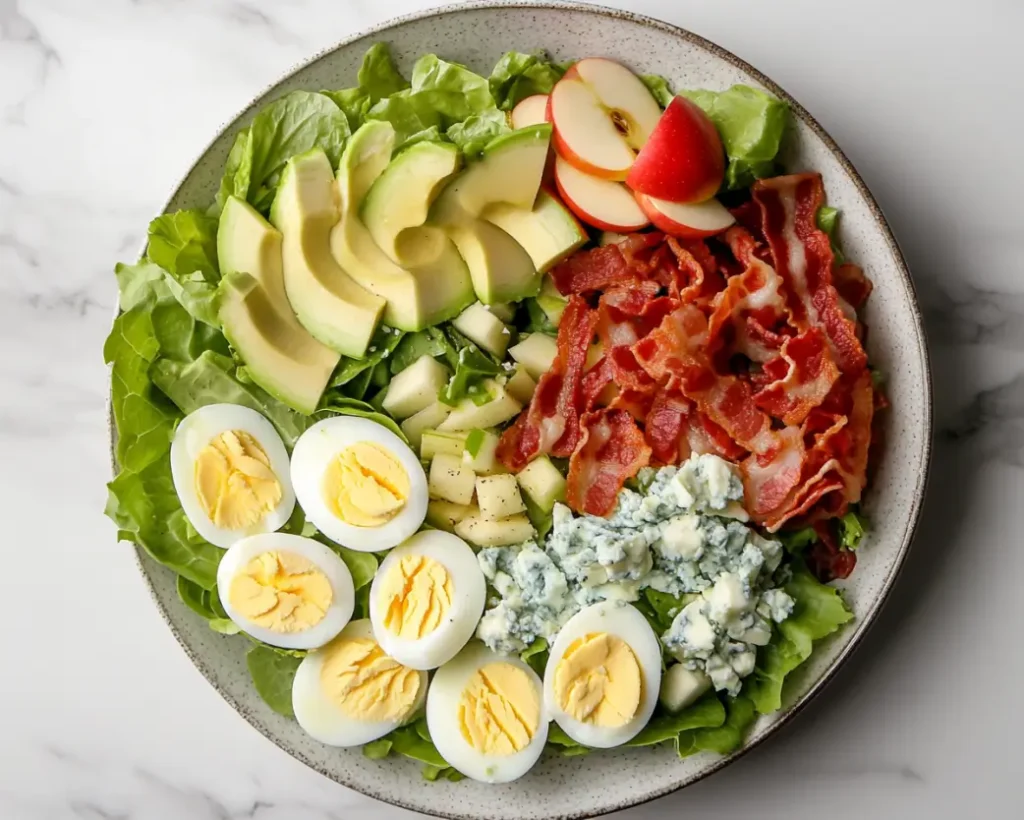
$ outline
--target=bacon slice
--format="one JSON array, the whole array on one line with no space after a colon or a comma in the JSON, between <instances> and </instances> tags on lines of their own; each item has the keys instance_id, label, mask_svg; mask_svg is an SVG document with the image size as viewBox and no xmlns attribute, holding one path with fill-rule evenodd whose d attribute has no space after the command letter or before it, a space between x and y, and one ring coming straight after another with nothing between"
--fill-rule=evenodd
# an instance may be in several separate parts
<instances>
[{"instance_id":1,"label":"bacon slice","mask_svg":"<svg viewBox=\"0 0 1024 820\"><path fill-rule=\"evenodd\" d=\"M835 267L832 273L834 285L841 298L855 310L859 310L865 304L873 289L873 284L865 275L860 267L851 263L845 263Z\"/></svg>"},{"instance_id":2,"label":"bacon slice","mask_svg":"<svg viewBox=\"0 0 1024 820\"><path fill-rule=\"evenodd\" d=\"M858 373L866 367L867 357L856 333L856 323L844 314L831 275L834 259L829 238L816 225L816 213L825 200L820 174L807 173L760 180L752 188L753 197L761 209L763 230L772 254L775 269L785 282L787 299L796 326L802 330L812 325L822 328L826 333L836 361L843 373Z\"/></svg>"},{"instance_id":3,"label":"bacon slice","mask_svg":"<svg viewBox=\"0 0 1024 820\"><path fill-rule=\"evenodd\" d=\"M768 367L775 371L784 367L784 375L761 389L755 396L755 402L758 407L788 425L801 425L810 412L824 401L839 376L839 371L832 359L826 337L819 328L811 328L796 336L787 338L783 345L778 361L781 365L770 363Z\"/></svg>"},{"instance_id":4,"label":"bacon slice","mask_svg":"<svg viewBox=\"0 0 1024 820\"><path fill-rule=\"evenodd\" d=\"M651 450L632 416L624 410L605 409L583 415L581 420L582 436L571 458L567 480L567 501L571 508L594 515L607 516L614 510L617 497L625 481L650 462Z\"/></svg>"},{"instance_id":5,"label":"bacon slice","mask_svg":"<svg viewBox=\"0 0 1024 820\"><path fill-rule=\"evenodd\" d=\"M644 234L632 234L619 243L576 253L552 269L551 276L557 288L563 295L582 294L606 289L614 285L637 279L646 279L651 265L644 254L664 242L664 234L654 232Z\"/></svg>"},{"instance_id":6,"label":"bacon slice","mask_svg":"<svg viewBox=\"0 0 1024 820\"><path fill-rule=\"evenodd\" d=\"M581 435L579 422L583 400L583 381L587 352L594 336L598 317L581 296L573 295L569 300L559 325L558 352L551 369L540 378L529 407L501 437L497 453L499 458L508 469L517 472L538 454L547 453L567 457L574 451Z\"/></svg>"}]
</instances>

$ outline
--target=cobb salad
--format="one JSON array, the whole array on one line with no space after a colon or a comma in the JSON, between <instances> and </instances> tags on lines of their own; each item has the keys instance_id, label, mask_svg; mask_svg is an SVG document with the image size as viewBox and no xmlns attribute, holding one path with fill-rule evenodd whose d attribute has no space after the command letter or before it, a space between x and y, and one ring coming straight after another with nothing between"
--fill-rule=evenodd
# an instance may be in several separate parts
<instances>
[{"instance_id":1,"label":"cobb salad","mask_svg":"<svg viewBox=\"0 0 1024 820\"><path fill-rule=\"evenodd\" d=\"M417 59L407 80L384 43L368 50L353 88L290 92L260 110L234 140L214 202L154 218L143 259L116 268L121 309L107 342L119 473L109 485L108 509L120 535L175 572L180 600L217 632L251 642L247 666L261 698L323 744L419 760L427 779L515 781L548 754L581 755L612 747L672 744L679 755L737 750L757 717L781 708L785 677L853 616L833 582L852 573L866 524L859 510L884 395L866 357L860 311L871 283L834 243L838 212L826 205L820 174L782 175L777 159L789 119L785 103L753 87L672 91L667 81L598 56L560 65L543 54L507 53L486 77L430 53Z\"/></svg>"}]
</instances>

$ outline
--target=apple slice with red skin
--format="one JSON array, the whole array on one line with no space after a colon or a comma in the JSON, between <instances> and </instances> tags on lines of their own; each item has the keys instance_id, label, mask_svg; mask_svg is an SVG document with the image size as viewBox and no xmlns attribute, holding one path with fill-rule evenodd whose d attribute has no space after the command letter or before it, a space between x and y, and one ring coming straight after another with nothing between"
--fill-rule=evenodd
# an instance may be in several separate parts
<instances>
[{"instance_id":1,"label":"apple slice with red skin","mask_svg":"<svg viewBox=\"0 0 1024 820\"><path fill-rule=\"evenodd\" d=\"M639 193L634 193L638 205L654 226L668 235L688 239L697 239L709 237L722 232L735 223L735 218L715 197L698 203L678 203L659 199Z\"/></svg>"},{"instance_id":2,"label":"apple slice with red skin","mask_svg":"<svg viewBox=\"0 0 1024 820\"><path fill-rule=\"evenodd\" d=\"M640 79L628 69L614 61L602 58L588 58L575 63L554 87L549 97L546 118L553 125L552 143L557 153L580 170L592 176L616 180L625 179L636 157L636 152L641 150L659 121L661 110L657 102Z\"/></svg>"},{"instance_id":3,"label":"apple slice with red skin","mask_svg":"<svg viewBox=\"0 0 1024 820\"><path fill-rule=\"evenodd\" d=\"M725 168L725 155L717 129L700 107L685 98L677 96L672 100L630 169L626 182L635 191L656 198L677 203L703 201L713 196L722 184Z\"/></svg>"},{"instance_id":4,"label":"apple slice with red skin","mask_svg":"<svg viewBox=\"0 0 1024 820\"><path fill-rule=\"evenodd\" d=\"M604 231L627 233L636 231L649 224L649 220L629 190L622 183L585 174L560 156L556 156L554 177L557 189L563 201L581 221Z\"/></svg>"},{"instance_id":5,"label":"apple slice with red skin","mask_svg":"<svg viewBox=\"0 0 1024 820\"><path fill-rule=\"evenodd\" d=\"M516 130L532 125L537 125L545 122L548 99L548 95L539 94L527 97L520 101L511 111L511 127Z\"/></svg>"}]
</instances>

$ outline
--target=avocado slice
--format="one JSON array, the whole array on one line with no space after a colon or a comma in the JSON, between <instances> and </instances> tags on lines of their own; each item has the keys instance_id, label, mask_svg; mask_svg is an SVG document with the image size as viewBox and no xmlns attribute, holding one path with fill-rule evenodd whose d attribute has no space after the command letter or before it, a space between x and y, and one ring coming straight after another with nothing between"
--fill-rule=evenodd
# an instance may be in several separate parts
<instances>
[{"instance_id":1,"label":"avocado slice","mask_svg":"<svg viewBox=\"0 0 1024 820\"><path fill-rule=\"evenodd\" d=\"M466 265L450 239L438 227L406 225L401 231L401 245L410 260L406 267L400 266L380 247L359 215L359 205L389 166L394 137L394 128L385 121L372 121L363 125L350 139L342 155L337 182L342 217L330 235L331 250L340 266L359 284L387 301L383 319L388 325L409 331L416 331L452 318L474 301L473 287ZM373 209L385 209L390 206L404 214L403 223L415 218L416 211L426 213L436 180L431 182L434 166L430 162L426 180L419 180L412 163L377 194L378 202ZM390 227L379 229L382 236L394 230ZM406 185L398 184L404 177Z\"/></svg>"},{"instance_id":2,"label":"avocado slice","mask_svg":"<svg viewBox=\"0 0 1024 820\"><path fill-rule=\"evenodd\" d=\"M289 301L300 323L320 342L345 355L358 358L363 357L385 306L385 300L357 284L335 261L330 252L330 235L340 216L331 165L323 149L316 148L292 158L285 167L271 213L271 221L281 231L284 287Z\"/></svg>"},{"instance_id":3,"label":"avocado slice","mask_svg":"<svg viewBox=\"0 0 1024 820\"><path fill-rule=\"evenodd\" d=\"M459 149L452 143L420 142L403 151L390 162L370 187L360 206L361 218L377 245L395 262L403 264L401 236L405 230L418 228L426 222L429 209L437 193L460 166Z\"/></svg>"},{"instance_id":4,"label":"avocado slice","mask_svg":"<svg viewBox=\"0 0 1024 820\"><path fill-rule=\"evenodd\" d=\"M541 189L531 210L506 203L499 203L487 208L484 213L484 218L510 235L526 250L538 272L544 274L588 241L588 236L571 212L559 201L545 191Z\"/></svg>"},{"instance_id":5,"label":"avocado slice","mask_svg":"<svg viewBox=\"0 0 1024 820\"><path fill-rule=\"evenodd\" d=\"M484 303L515 301L537 294L540 286L540 276L530 255L522 245L498 226L480 217L488 208L503 203L519 209L532 210L539 190L547 158L551 129L548 123L517 130L494 140L485 150L482 158L459 175L444 189L431 211L431 221L444 227L455 243L466 262L477 298Z\"/></svg>"},{"instance_id":6,"label":"avocado slice","mask_svg":"<svg viewBox=\"0 0 1024 820\"><path fill-rule=\"evenodd\" d=\"M221 214L217 237L218 257L223 276L218 295L219 316L224 334L243 360L253 381L272 395L302 413L312 414L340 357L337 352L317 341L297 320L287 300L282 273L282 235L245 201L230 195Z\"/></svg>"}]
</instances>

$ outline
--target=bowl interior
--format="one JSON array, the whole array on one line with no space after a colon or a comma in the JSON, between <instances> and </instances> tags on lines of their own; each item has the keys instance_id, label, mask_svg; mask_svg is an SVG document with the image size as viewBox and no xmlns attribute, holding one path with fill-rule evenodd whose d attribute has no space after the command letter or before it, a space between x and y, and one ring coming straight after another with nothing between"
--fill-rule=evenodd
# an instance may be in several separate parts
<instances>
[{"instance_id":1,"label":"bowl interior","mask_svg":"<svg viewBox=\"0 0 1024 820\"><path fill-rule=\"evenodd\" d=\"M913 533L926 477L930 437L930 390L922 327L911 283L894 241L876 205L829 137L796 105L786 153L788 170L814 169L823 172L829 203L842 209L841 242L848 257L863 266L876 286L866 312L871 360L887 377L892 410L888 414L885 449L865 504L874 526L845 590L858 620L818 650L790 688L784 711L758 722L747 746L757 743L795 712L822 685L862 635L892 585ZM272 712L256 694L245 667L246 640L217 635L177 600L173 575L143 555L140 564L158 605L189 657L226 700L260 731L286 751L332 779L387 802L436 815L492 819L588 816L626 807L686 785L727 764L730 760L703 755L680 761L668 748L624 750L578 758L550 758L519 782L503 786L486 786L472 782L423 784L416 765L398 760L370 761L357 751L328 748L307 737L295 723ZM640 72L664 74L676 87L721 89L738 82L761 86L783 97L783 92L733 56L699 38L666 25L625 13L580 6L547 7L509 3L461 6L398 21L327 51L270 89L227 126L193 166L169 202L168 210L206 205L213 198L233 136L264 103L292 89L335 89L352 85L364 50L380 38L389 42L405 70L424 52L433 52L486 73L504 51L545 49L558 60L596 55L618 59Z\"/></svg>"}]
</instances>

